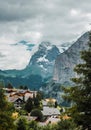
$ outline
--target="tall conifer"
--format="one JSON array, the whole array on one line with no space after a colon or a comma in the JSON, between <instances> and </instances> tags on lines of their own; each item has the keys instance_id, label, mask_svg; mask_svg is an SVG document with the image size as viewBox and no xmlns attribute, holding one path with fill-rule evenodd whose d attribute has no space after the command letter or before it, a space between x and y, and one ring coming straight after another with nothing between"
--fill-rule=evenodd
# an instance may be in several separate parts
<instances>
[{"instance_id":1,"label":"tall conifer","mask_svg":"<svg viewBox=\"0 0 91 130\"><path fill-rule=\"evenodd\" d=\"M89 34L88 49L81 52L81 58L83 61L83 63L82 64L78 64L75 68L74 70L77 74L77 77L72 79L72 80L75 84L75 86L67 90L66 88L65 92L68 94L64 97L68 100L71 101L72 105L73 106L69 109L70 113L74 120L78 125L82 125L83 126L83 130L87 128L89 130L91 130L91 32L90 30Z\"/></svg>"}]
</instances>

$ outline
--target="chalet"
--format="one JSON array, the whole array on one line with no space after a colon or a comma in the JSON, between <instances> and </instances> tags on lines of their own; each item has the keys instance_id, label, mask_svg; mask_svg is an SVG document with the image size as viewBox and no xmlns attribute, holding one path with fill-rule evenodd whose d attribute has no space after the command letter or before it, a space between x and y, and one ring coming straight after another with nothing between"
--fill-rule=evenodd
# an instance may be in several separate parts
<instances>
[{"instance_id":1,"label":"chalet","mask_svg":"<svg viewBox=\"0 0 91 130\"><path fill-rule=\"evenodd\" d=\"M8 101L14 103L15 108L16 107L20 107L24 102L23 98L21 97L10 97L9 96Z\"/></svg>"},{"instance_id":2,"label":"chalet","mask_svg":"<svg viewBox=\"0 0 91 130\"><path fill-rule=\"evenodd\" d=\"M36 96L37 92L35 91L23 90L18 90L17 92L13 93L10 94L11 97L15 97L16 96L21 97L21 96L25 98L25 100L26 102L29 97L33 98L33 96Z\"/></svg>"},{"instance_id":3,"label":"chalet","mask_svg":"<svg viewBox=\"0 0 91 130\"><path fill-rule=\"evenodd\" d=\"M6 93L10 93L10 94L18 91L15 89L3 88Z\"/></svg>"},{"instance_id":4,"label":"chalet","mask_svg":"<svg viewBox=\"0 0 91 130\"><path fill-rule=\"evenodd\" d=\"M21 107L22 104L26 102L29 97L33 98L33 97L37 95L37 91L21 90L19 89L9 89L8 91L8 88L5 88L6 91L5 92L6 97L8 101L14 103L14 106L17 107Z\"/></svg>"}]
</instances>

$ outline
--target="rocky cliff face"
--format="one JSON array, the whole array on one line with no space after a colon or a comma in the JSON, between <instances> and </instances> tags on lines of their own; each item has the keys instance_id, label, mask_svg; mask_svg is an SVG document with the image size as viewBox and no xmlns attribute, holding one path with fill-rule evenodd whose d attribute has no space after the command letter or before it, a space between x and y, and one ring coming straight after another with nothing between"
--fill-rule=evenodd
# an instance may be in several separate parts
<instances>
[{"instance_id":1,"label":"rocky cliff face","mask_svg":"<svg viewBox=\"0 0 91 130\"><path fill-rule=\"evenodd\" d=\"M50 79L51 77L59 83L69 85L67 84L71 84L70 78L75 76L76 75L73 71L74 66L79 63L82 62L80 58L80 51L86 48L87 48L88 34L89 33L86 33L81 37L67 50L67 49L71 44L72 43L63 44L63 45L61 44L58 46L52 44L48 42L42 42L35 50L35 44L31 44L25 41L22 41L14 45L22 44L27 46L27 50L29 51L29 50L31 51L31 55L29 64L22 70L14 70L0 71L0 79L5 81L5 83L10 82L15 86L23 85L27 85L28 87L35 88L39 89L43 83L44 83ZM53 74L53 67L54 69L54 77ZM55 63L55 68L54 66ZM65 49L65 53L64 51ZM33 54L32 52L33 50ZM55 60L56 58L56 62ZM54 93L53 95L55 95Z\"/></svg>"},{"instance_id":2,"label":"rocky cliff face","mask_svg":"<svg viewBox=\"0 0 91 130\"><path fill-rule=\"evenodd\" d=\"M62 83L60 84L68 86L73 84L71 80L70 79L77 76L77 75L73 70L76 64L82 63L83 62L80 57L80 52L85 49L87 49L88 45L88 33L86 33L80 37L70 48L58 56L55 62L54 73L53 79L57 82Z\"/></svg>"},{"instance_id":3,"label":"rocky cliff face","mask_svg":"<svg viewBox=\"0 0 91 130\"><path fill-rule=\"evenodd\" d=\"M29 63L27 67L25 68L31 68L29 69L33 68L32 74L37 74L43 76L41 77L46 77L54 75L53 74L53 68L56 57L60 54L59 49L54 45L53 45L49 42L43 42L39 45L38 49L31 58Z\"/></svg>"},{"instance_id":4,"label":"rocky cliff face","mask_svg":"<svg viewBox=\"0 0 91 130\"><path fill-rule=\"evenodd\" d=\"M57 46L56 48L56 45L54 45L49 42L43 42L40 44L39 45L36 49L35 51L34 48L35 50L34 44L29 44L29 43L25 41L22 41L14 45L22 44L27 46L27 49L31 51L31 55L29 64L22 70L12 70L0 71L0 78L2 81L3 79L5 83L10 82L15 86L23 85L27 85L29 87L38 89L45 81L45 80L49 80L53 75L53 69L56 57L60 54L60 52ZM32 52L33 51L33 54Z\"/></svg>"}]
</instances>

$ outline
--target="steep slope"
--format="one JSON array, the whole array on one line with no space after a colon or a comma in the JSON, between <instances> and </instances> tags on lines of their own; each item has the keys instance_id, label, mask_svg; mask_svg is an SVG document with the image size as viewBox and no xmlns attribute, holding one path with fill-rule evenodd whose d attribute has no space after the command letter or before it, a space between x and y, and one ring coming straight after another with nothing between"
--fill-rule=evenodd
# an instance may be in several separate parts
<instances>
[{"instance_id":1,"label":"steep slope","mask_svg":"<svg viewBox=\"0 0 91 130\"><path fill-rule=\"evenodd\" d=\"M52 77L53 73L53 69L55 58L60 54L59 50L56 46L51 44L52 43L47 42L43 42L38 46L40 47L32 47L35 45L29 44L29 43L25 41L22 41L20 42L16 44L15 43L15 47L17 45L18 47L18 44L23 44L21 45L27 46L28 51L30 46L31 47L30 52L31 50L30 54L31 52L30 61L28 65L27 65L25 69L21 70L12 70L0 71L0 79L4 80L6 84L9 82L10 82L15 86L23 85L27 85L29 87L38 89L40 86L41 88L41 86L45 79L47 79L51 77Z\"/></svg>"},{"instance_id":2,"label":"steep slope","mask_svg":"<svg viewBox=\"0 0 91 130\"><path fill-rule=\"evenodd\" d=\"M39 46L38 51L35 52L33 56L32 56L28 65L26 68L27 69L29 69L34 68L31 70L34 70L30 73L34 74L38 74L42 76L42 77L46 77L54 75L53 74L53 68L56 57L60 54L59 50L56 46L51 44L52 43L46 42L42 42Z\"/></svg>"},{"instance_id":3,"label":"steep slope","mask_svg":"<svg viewBox=\"0 0 91 130\"><path fill-rule=\"evenodd\" d=\"M81 51L87 48L89 46L87 45L88 39L88 33L86 33L80 37L70 48L58 56L55 62L54 73L53 79L57 82L62 83L60 84L65 85L67 86L72 85L72 81L70 80L72 77L76 77L77 76L76 74L73 70L76 64L80 64L79 63L83 62L80 57L80 51Z\"/></svg>"},{"instance_id":4,"label":"steep slope","mask_svg":"<svg viewBox=\"0 0 91 130\"><path fill-rule=\"evenodd\" d=\"M56 46L49 42L43 42L38 45L36 44L32 44L26 41L23 40L18 43L14 44L14 46L23 45L21 46L26 46L26 48L29 52L30 50L30 60L28 65L22 70L12 70L0 71L0 80L4 80L6 85L9 81L10 82L16 87L20 86L21 85L26 85L32 89L34 88L39 89L42 85L43 84L47 81L51 79L53 75L53 71L55 60L60 53L61 53L69 47L71 43L69 44L63 44L61 47L61 44Z\"/></svg>"}]
</instances>

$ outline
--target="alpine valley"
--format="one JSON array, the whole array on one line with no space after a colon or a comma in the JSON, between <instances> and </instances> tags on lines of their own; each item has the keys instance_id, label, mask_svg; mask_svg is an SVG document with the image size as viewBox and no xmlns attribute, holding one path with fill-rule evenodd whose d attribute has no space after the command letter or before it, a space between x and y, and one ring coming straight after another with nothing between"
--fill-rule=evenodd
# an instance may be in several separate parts
<instances>
[{"instance_id":1,"label":"alpine valley","mask_svg":"<svg viewBox=\"0 0 91 130\"><path fill-rule=\"evenodd\" d=\"M59 54L60 55L63 51L67 50L67 48L72 44L70 43L63 44L60 46L61 45L57 46L52 44L53 43L47 42L43 42L38 45L29 43L29 42L23 40L18 43L14 44L14 46L22 45L27 46L27 51L30 51L31 55L29 63L24 69L20 70L3 70L5 71L0 70L0 80L3 80L5 82L5 86L6 85L10 82L13 86L18 87L21 85L26 86L31 89L35 89L37 90L46 82L50 80L53 76L53 72L55 60Z\"/></svg>"},{"instance_id":2,"label":"alpine valley","mask_svg":"<svg viewBox=\"0 0 91 130\"><path fill-rule=\"evenodd\" d=\"M27 66L22 70L0 70L0 78L2 81L3 79L6 85L9 82L13 84L13 86L17 87L21 85L26 86L27 86L31 89L35 89L38 90L40 89L46 92L46 94L51 95L49 96L55 97L59 100L62 93L62 92L58 90L61 90L60 86L64 85L65 86L73 85L72 81L70 79L73 77L77 76L73 70L76 64L81 63L82 61L80 58L80 51L81 51L87 48L88 36L88 32L84 34L75 42L73 43L66 43L58 45L53 45L53 44L49 42L45 42L45 41L36 46L36 44L32 44L25 41L20 41L20 42L15 44L15 46L18 46L20 44L27 46L27 50L31 52L31 55L30 60Z\"/></svg>"},{"instance_id":3,"label":"alpine valley","mask_svg":"<svg viewBox=\"0 0 91 130\"><path fill-rule=\"evenodd\" d=\"M79 76L74 72L74 67L78 64L83 62L80 57L80 52L88 48L88 32L87 32L84 34L66 50L58 56L57 57L55 60L54 69L53 77L51 81L47 84L47 87L44 87L40 89L46 93L46 96L48 96L56 98L59 103L61 103L61 105L69 105L63 100L62 95L64 94L62 88L63 86L68 87L72 86L74 85L72 81L71 82L71 78Z\"/></svg>"}]
</instances>

